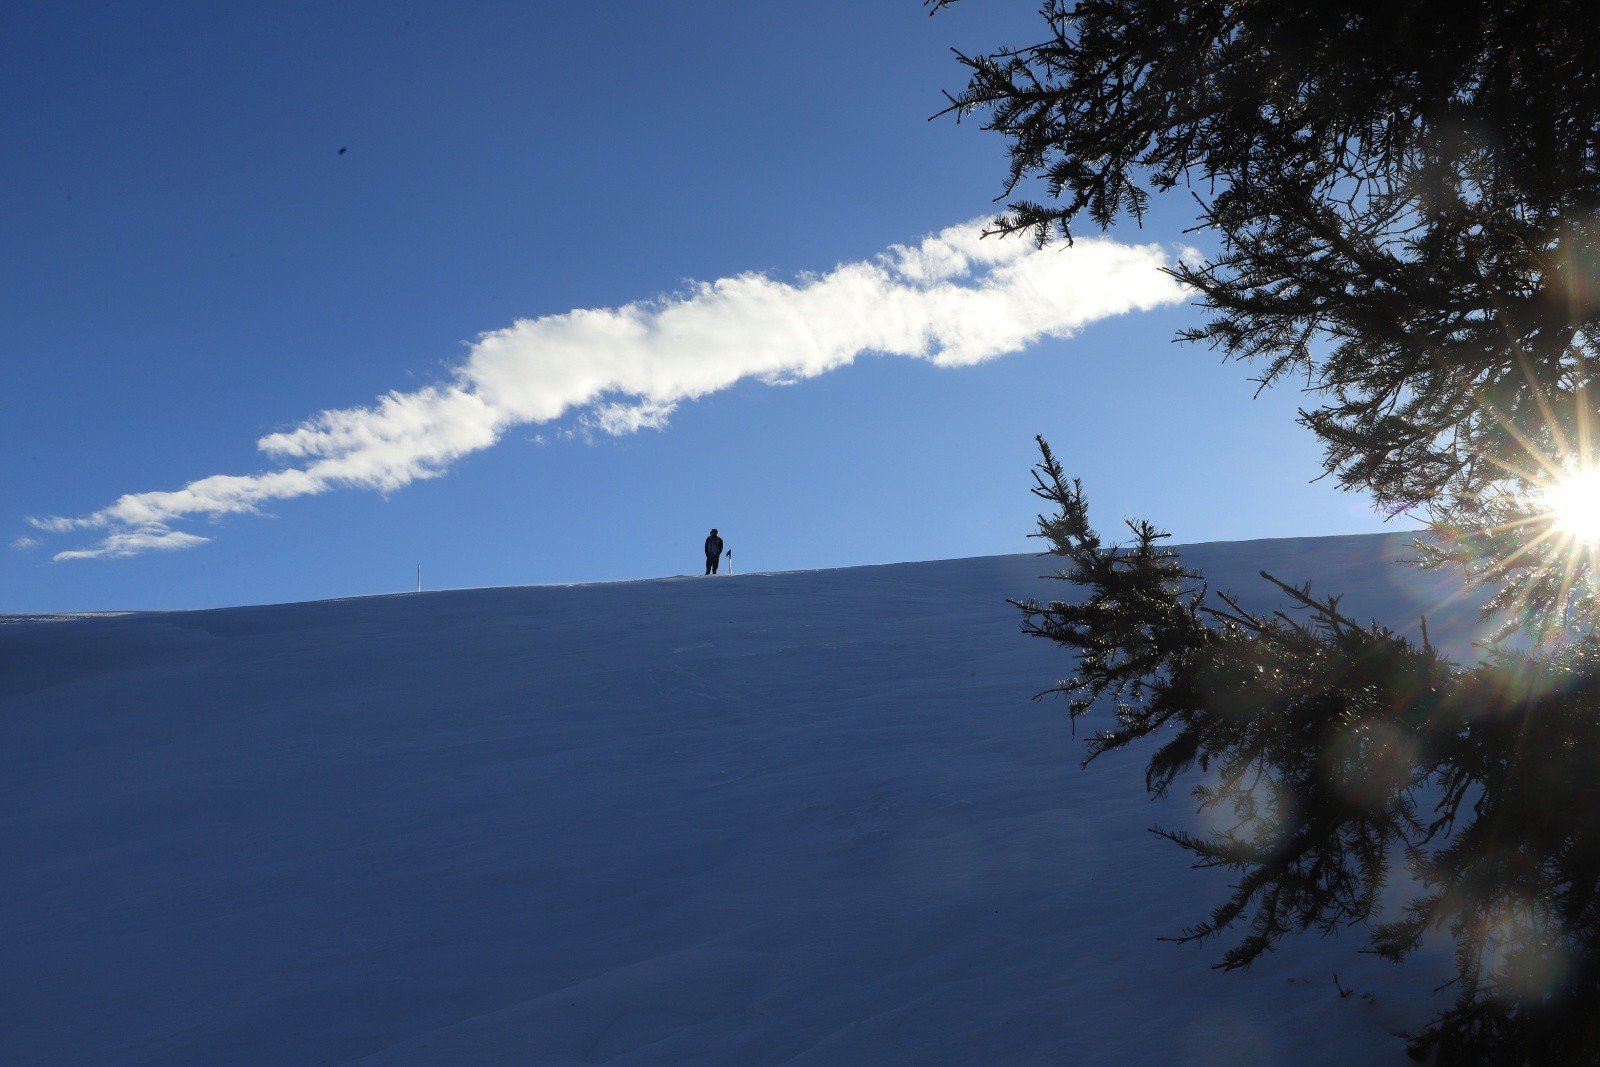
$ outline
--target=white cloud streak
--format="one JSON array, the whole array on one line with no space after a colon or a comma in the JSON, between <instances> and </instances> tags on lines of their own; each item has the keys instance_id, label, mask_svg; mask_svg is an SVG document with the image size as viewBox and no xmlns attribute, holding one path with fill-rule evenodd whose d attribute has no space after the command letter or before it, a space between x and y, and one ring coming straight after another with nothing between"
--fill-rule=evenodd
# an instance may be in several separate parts
<instances>
[{"instance_id":1,"label":"white cloud streak","mask_svg":"<svg viewBox=\"0 0 1600 1067\"><path fill-rule=\"evenodd\" d=\"M788 282L753 273L698 285L677 296L606 309L585 309L528 320L480 336L450 381L406 393L392 392L366 407L323 411L294 429L260 438L257 448L284 467L252 475L212 475L175 490L126 494L109 506L86 516L30 518L35 529L52 533L104 531L97 544L55 554L56 560L113 557L192 547L209 539L173 528L178 521L259 512L264 504L345 488L391 491L444 473L456 459L492 446L512 427L575 416L594 431L616 436L664 426L678 406L752 378L775 385L808 379L847 365L864 353L899 355L949 367L972 365L1018 351L1045 337L1066 337L1099 318L1180 302L1186 292L1161 269L1172 261L1160 248L1093 239L1041 250L1021 240L980 239L981 222L949 228L913 246L896 246L874 259Z\"/></svg>"}]
</instances>

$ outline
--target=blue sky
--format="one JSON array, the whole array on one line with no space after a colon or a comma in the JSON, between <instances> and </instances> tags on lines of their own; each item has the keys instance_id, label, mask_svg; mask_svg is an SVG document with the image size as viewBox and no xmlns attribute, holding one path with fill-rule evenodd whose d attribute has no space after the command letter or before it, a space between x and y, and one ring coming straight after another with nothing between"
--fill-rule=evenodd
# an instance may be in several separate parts
<instances>
[{"instance_id":1,"label":"blue sky","mask_svg":"<svg viewBox=\"0 0 1600 1067\"><path fill-rule=\"evenodd\" d=\"M1293 422L1294 390L1254 398L1248 370L1170 338L1198 314L1156 269L1194 241L1183 200L1066 252L969 238L1001 192L1006 146L974 121L928 120L963 79L949 48L972 52L1031 39L1038 17L1026 6L970 1L931 18L917 0L770 5L729 2L566 4L22 3L0 7L0 266L0 341L5 367L0 612L180 608L358 595L430 587L601 581L697 571L705 531L719 526L740 570L794 569L1031 551L1033 434L1043 433L1086 486L1105 529L1125 515L1151 518L1187 542L1384 529L1365 503L1319 481L1315 442Z\"/></svg>"}]
</instances>

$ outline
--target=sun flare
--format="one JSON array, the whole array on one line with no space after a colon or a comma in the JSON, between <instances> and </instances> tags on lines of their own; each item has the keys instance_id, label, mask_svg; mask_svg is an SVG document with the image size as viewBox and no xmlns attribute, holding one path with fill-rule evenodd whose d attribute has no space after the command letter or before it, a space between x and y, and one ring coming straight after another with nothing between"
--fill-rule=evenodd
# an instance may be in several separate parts
<instances>
[{"instance_id":1,"label":"sun flare","mask_svg":"<svg viewBox=\"0 0 1600 1067\"><path fill-rule=\"evenodd\" d=\"M1542 492L1544 506L1548 508L1555 530L1585 544L1600 544L1600 465L1571 471Z\"/></svg>"}]
</instances>

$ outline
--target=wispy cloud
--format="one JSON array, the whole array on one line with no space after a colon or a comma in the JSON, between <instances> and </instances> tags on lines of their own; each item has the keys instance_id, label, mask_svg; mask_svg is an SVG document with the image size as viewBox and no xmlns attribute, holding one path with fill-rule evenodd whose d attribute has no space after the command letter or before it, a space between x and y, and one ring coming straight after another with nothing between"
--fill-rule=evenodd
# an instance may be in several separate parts
<instances>
[{"instance_id":1,"label":"wispy cloud","mask_svg":"<svg viewBox=\"0 0 1600 1067\"><path fill-rule=\"evenodd\" d=\"M1131 246L1097 238L1041 250L1021 240L980 239L981 223L968 223L864 261L788 281L751 273L700 285L673 297L523 320L480 337L448 382L383 396L371 406L324 411L289 431L267 435L256 444L282 467L252 475L211 475L176 490L129 494L88 516L30 518L36 530L53 533L100 531L98 543L57 553L57 560L123 556L191 547L209 539L173 528L184 520L257 512L269 503L346 487L390 491L444 473L456 459L494 445L508 429L574 416L594 432L618 435L664 426L678 406L752 378L774 384L814 378L870 352L927 360L941 366L971 365L1020 350L1044 337L1065 337L1097 319L1181 301L1185 292L1161 269L1172 261L1158 246Z\"/></svg>"}]
</instances>

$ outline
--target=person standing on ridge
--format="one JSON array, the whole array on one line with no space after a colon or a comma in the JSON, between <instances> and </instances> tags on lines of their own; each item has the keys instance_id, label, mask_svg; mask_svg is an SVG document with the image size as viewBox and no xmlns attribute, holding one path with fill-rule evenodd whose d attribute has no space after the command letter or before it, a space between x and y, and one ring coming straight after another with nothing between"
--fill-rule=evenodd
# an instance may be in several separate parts
<instances>
[{"instance_id":1,"label":"person standing on ridge","mask_svg":"<svg viewBox=\"0 0 1600 1067\"><path fill-rule=\"evenodd\" d=\"M705 541L706 575L713 575L717 573L719 560L723 549L723 542L718 533L717 529L713 528Z\"/></svg>"}]
</instances>

